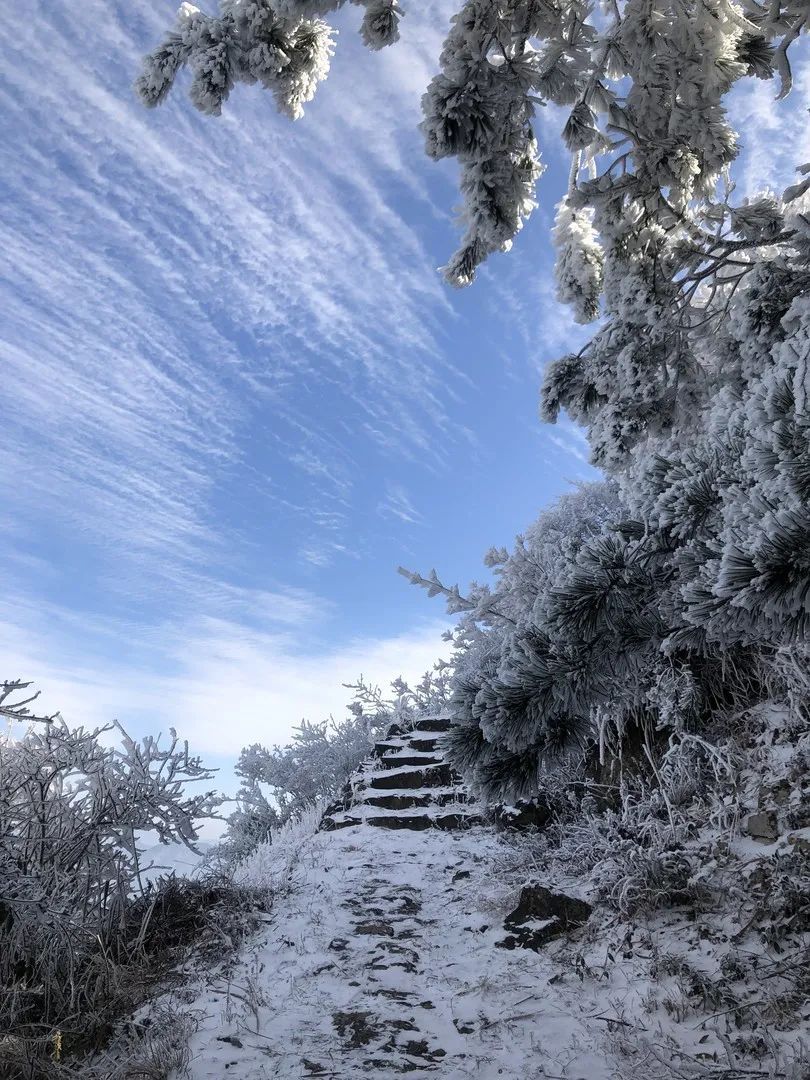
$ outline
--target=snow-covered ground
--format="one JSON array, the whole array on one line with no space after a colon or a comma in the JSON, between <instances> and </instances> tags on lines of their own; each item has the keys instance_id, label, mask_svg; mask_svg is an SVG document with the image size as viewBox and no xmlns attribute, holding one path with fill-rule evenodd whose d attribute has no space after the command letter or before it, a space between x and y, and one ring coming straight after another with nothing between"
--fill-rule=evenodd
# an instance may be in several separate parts
<instances>
[{"instance_id":1,"label":"snow-covered ground","mask_svg":"<svg viewBox=\"0 0 810 1080\"><path fill-rule=\"evenodd\" d=\"M244 871L244 881L280 889L263 935L232 969L211 981L191 1006L201 1022L191 1046L193 1080L334 1077L440 1076L449 1080L471 1077L516 1080L559 1077L599 1080L616 1074L607 1063L602 1040L608 1003L603 983L584 985L570 943L554 942L539 953L497 947L504 938L503 919L515 905L516 889L502 884L492 870L500 855L498 837L481 827L454 833L437 831L409 832L361 826L306 836L261 849ZM610 986L631 1007L638 1004L635 987L621 978Z\"/></svg>"},{"instance_id":2,"label":"snow-covered ground","mask_svg":"<svg viewBox=\"0 0 810 1080\"><path fill-rule=\"evenodd\" d=\"M196 845L197 852L181 843L160 844L162 843L145 844L140 850L140 861L142 868L141 879L144 883L172 873L186 877L192 876L201 865L206 855L214 846L211 841L198 841Z\"/></svg>"},{"instance_id":3,"label":"snow-covered ground","mask_svg":"<svg viewBox=\"0 0 810 1080\"><path fill-rule=\"evenodd\" d=\"M451 831L423 827L421 816L444 812L441 763L403 767L383 754L357 773L348 810L331 810L323 820L346 826L318 833L323 807L284 827L234 872L236 883L258 888L268 901L262 929L240 953L186 986L173 1003L197 1027L191 1042L190 1080L392 1077L497 1080L698 1080L807 1079L807 933L804 887L810 844L810 828L787 827L787 811L798 820L804 778L784 804L785 771L764 764L762 750L757 769L743 775L740 798L749 811L775 803L782 811L748 815L743 831L732 822L705 824L708 810L696 801L697 824L683 841L666 840L666 822L649 822L662 847L638 845L645 821L630 813L624 824L584 816L568 825L564 844L543 850L543 836L500 835L482 824L472 803L466 827ZM522 885L532 882L595 903L586 924L540 946L539 951L500 947L511 936L503 922L516 906ZM400 814L411 828L388 828L390 814ZM422 787L403 785L403 778L421 777Z\"/></svg>"}]
</instances>

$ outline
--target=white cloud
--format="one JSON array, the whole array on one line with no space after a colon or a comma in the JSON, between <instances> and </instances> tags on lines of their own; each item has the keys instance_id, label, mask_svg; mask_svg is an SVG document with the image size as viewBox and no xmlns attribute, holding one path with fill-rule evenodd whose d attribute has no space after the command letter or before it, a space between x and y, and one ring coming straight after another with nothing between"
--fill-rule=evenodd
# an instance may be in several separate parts
<instances>
[{"instance_id":1,"label":"white cloud","mask_svg":"<svg viewBox=\"0 0 810 1080\"><path fill-rule=\"evenodd\" d=\"M403 486L398 484L389 484L385 498L378 504L378 513L385 517L394 518L406 524L421 524L424 520L421 514L414 506L409 495Z\"/></svg>"},{"instance_id":2,"label":"white cloud","mask_svg":"<svg viewBox=\"0 0 810 1080\"><path fill-rule=\"evenodd\" d=\"M243 746L255 741L266 743L284 742L301 719L323 720L330 714L340 715L351 694L343 686L361 676L385 688L398 675L415 682L447 649L440 637L447 620L427 620L398 634L376 638L350 638L319 647L311 644L313 627L304 613L298 626L273 625L279 610L270 610L264 623L253 627L223 618L205 617L152 630L82 617L53 608L36 610L24 605L5 604L0 623L0 651L3 655L5 678L34 679L43 694L38 704L42 712L61 711L68 722L96 726L117 718L135 734L164 732L173 725L196 752L234 759Z\"/></svg>"},{"instance_id":3,"label":"white cloud","mask_svg":"<svg viewBox=\"0 0 810 1080\"><path fill-rule=\"evenodd\" d=\"M589 459L586 453L577 445L575 441L552 432L546 432L545 435L549 442L550 442L566 454L574 458L582 464L589 465Z\"/></svg>"},{"instance_id":4,"label":"white cloud","mask_svg":"<svg viewBox=\"0 0 810 1080\"><path fill-rule=\"evenodd\" d=\"M738 83L730 98L730 117L732 126L740 133L741 158L733 169L741 195L750 196L768 187L778 193L798 179L795 169L810 160L810 125L808 121L808 103L810 99L810 43L806 37L793 44L790 55L795 77L791 94L781 102L777 100L779 85L778 80L745 79Z\"/></svg>"},{"instance_id":5,"label":"white cloud","mask_svg":"<svg viewBox=\"0 0 810 1080\"><path fill-rule=\"evenodd\" d=\"M356 431L373 432L377 452L440 460L446 444L434 432L451 433L443 387L466 376L455 371L438 341L452 304L413 222L400 208L402 194L430 218L445 214L430 202L418 123L420 92L430 76L450 7L439 3L409 12L400 45L383 55L370 54L358 41L358 12L348 12L332 74L304 121L294 126L274 113L271 95L240 87L218 121L195 114L180 85L168 105L152 113L139 108L130 89L142 49L158 40L171 13L163 3L142 6L87 0L79 10L67 0L31 0L9 29L0 96L6 198L0 240L13 277L0 293L4 314L0 345L4 376L4 422L0 436L1 493L20 534L41 535L44 525L61 527L98 551L112 588L181 586L207 559L229 557L228 526L214 510L217 492L254 472L271 500L299 503L302 518L329 498L347 499L360 466L350 453ZM330 436L324 429L324 408L348 416L347 430ZM247 438L261 415L272 462ZM286 469L300 472L310 487L291 496ZM323 543L338 551L342 540L330 534Z\"/></svg>"}]
</instances>

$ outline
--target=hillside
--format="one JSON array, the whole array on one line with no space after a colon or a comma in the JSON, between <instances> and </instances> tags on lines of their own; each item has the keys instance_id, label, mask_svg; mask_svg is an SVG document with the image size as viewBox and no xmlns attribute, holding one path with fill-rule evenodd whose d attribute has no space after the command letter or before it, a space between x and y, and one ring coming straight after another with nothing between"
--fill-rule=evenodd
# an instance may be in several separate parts
<instances>
[{"instance_id":1,"label":"hillside","mask_svg":"<svg viewBox=\"0 0 810 1080\"><path fill-rule=\"evenodd\" d=\"M431 740L442 722L426 718L420 730L385 736L325 818L314 811L279 831L236 869L235 882L268 897L259 932L233 962L207 972L171 1004L191 1027L190 1080L326 1077L419 1077L583 1080L806 1077L810 927L806 891L810 830L795 818L807 777L791 771L799 759L780 745L779 713L770 714L758 770L738 775L739 806L776 801L777 811L755 812L728 829L708 814L673 836L642 812L574 819L565 827L524 834L487 825L431 746L409 750L410 742ZM467 819L448 820L448 790ZM402 770L421 779L421 786L401 787ZM398 763L408 752L425 754L425 761Z\"/></svg>"}]
</instances>

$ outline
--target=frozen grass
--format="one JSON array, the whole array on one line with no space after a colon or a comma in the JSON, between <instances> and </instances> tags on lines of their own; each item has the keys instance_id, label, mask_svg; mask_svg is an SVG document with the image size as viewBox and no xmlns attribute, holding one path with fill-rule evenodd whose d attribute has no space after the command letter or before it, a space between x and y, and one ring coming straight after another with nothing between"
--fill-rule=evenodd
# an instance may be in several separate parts
<instances>
[{"instance_id":1,"label":"frozen grass","mask_svg":"<svg viewBox=\"0 0 810 1080\"><path fill-rule=\"evenodd\" d=\"M613 1001L605 1053L616 1057L616 1075L631 1080L692 1080L698 1078L782 1077L805 1080L808 1075L807 1023L810 1018L810 782L805 761L810 748L807 705L801 686L786 694L783 679L781 699L714 719L712 741L683 733L673 738L659 761L655 782L627 772L613 794L600 787L594 796L583 784L576 809L568 805L554 826L531 839L515 838L505 843L499 873L516 884L530 879L560 885L596 903L581 954L583 981L629 970L638 989L647 986L641 1002ZM750 815L765 815L772 822L773 838L754 839L746 832Z\"/></svg>"},{"instance_id":2,"label":"frozen grass","mask_svg":"<svg viewBox=\"0 0 810 1080\"><path fill-rule=\"evenodd\" d=\"M294 869L300 858L307 839L313 836L317 830L323 813L323 804L317 803L303 810L280 827L273 829L269 840L261 844L248 856L236 864L233 870L233 883L243 887L268 890L273 895L283 894L289 889Z\"/></svg>"}]
</instances>

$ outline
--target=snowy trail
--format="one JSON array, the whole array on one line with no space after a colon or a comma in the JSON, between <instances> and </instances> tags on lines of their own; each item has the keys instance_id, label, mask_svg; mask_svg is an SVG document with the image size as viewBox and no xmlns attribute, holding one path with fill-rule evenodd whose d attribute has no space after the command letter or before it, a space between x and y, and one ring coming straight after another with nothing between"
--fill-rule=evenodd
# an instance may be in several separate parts
<instances>
[{"instance_id":1,"label":"snowy trail","mask_svg":"<svg viewBox=\"0 0 810 1080\"><path fill-rule=\"evenodd\" d=\"M205 1016L191 1046L193 1080L322 1077L387 1077L500 1078L519 1080L546 1077L597 1080L611 1075L586 1015L605 1007L604 990L598 1000L576 977L572 955L561 964L565 943L555 943L542 953L499 948L504 916L514 904L515 892L499 884L491 866L497 850L497 838L480 827L457 833L396 831L362 826L304 837L282 872L277 865L253 866L252 880L284 883L265 933L229 974L214 981L192 1005ZM268 849L267 859L279 859L282 853Z\"/></svg>"}]
</instances>

